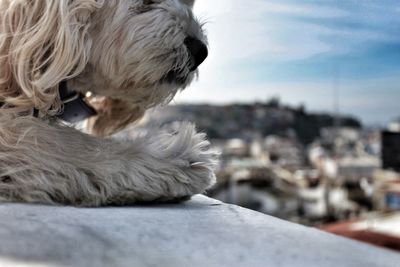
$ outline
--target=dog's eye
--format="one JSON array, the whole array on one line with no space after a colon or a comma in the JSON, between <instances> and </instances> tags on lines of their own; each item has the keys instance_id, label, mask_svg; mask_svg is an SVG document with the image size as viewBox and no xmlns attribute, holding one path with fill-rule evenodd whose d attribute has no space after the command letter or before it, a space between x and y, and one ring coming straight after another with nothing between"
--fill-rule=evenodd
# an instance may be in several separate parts
<instances>
[{"instance_id":1,"label":"dog's eye","mask_svg":"<svg viewBox=\"0 0 400 267\"><path fill-rule=\"evenodd\" d=\"M147 12L151 10L153 5L157 3L156 0L142 0L142 2L141 4L137 4L129 8L130 12L132 12L138 14Z\"/></svg>"}]
</instances>

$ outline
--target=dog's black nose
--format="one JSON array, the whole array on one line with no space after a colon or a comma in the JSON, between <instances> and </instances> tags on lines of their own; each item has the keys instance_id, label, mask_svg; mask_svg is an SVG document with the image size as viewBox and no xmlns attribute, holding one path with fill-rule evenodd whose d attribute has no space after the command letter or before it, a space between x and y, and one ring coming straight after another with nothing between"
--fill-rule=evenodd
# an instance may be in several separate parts
<instances>
[{"instance_id":1,"label":"dog's black nose","mask_svg":"<svg viewBox=\"0 0 400 267\"><path fill-rule=\"evenodd\" d=\"M208 50L206 45L201 41L195 38L191 37L187 37L184 42L190 53L192 57L192 59L190 71L192 71L196 70L201 63L207 58L208 54Z\"/></svg>"}]
</instances>

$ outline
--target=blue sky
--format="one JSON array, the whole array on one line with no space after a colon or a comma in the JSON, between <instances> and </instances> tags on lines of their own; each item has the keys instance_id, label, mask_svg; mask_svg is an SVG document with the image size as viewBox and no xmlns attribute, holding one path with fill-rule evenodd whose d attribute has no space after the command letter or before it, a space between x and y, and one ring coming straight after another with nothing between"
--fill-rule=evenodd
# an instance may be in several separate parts
<instances>
[{"instance_id":1,"label":"blue sky","mask_svg":"<svg viewBox=\"0 0 400 267\"><path fill-rule=\"evenodd\" d=\"M400 116L400 0L264 0L196 0L195 13L203 21L207 22L205 27L209 35L210 56L200 68L200 79L176 98L175 103L198 102L226 103L264 100L274 96L280 97L283 102L295 105L305 104L309 110L334 111L334 90L335 84L339 89L341 112L359 117L366 123L384 123Z\"/></svg>"}]
</instances>

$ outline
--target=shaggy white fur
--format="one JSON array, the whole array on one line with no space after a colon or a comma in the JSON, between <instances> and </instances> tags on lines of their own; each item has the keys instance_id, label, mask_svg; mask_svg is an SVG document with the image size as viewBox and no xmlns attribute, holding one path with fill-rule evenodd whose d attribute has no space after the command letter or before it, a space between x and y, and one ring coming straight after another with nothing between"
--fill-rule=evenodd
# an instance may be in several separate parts
<instances>
[{"instance_id":1,"label":"shaggy white fur","mask_svg":"<svg viewBox=\"0 0 400 267\"><path fill-rule=\"evenodd\" d=\"M146 108L170 101L177 91L188 86L197 73L193 66L193 56L185 43L188 37L207 43L201 26L194 18L191 9L194 1L182 0L0 0L0 118L0 201L16 201L89 206L130 204L140 201L164 201L180 199L202 192L215 182L213 171L217 155L210 150L204 134L196 133L194 126L185 122L172 129L153 129L126 142L92 136L61 124L53 117L63 109L58 93L58 84L66 80L69 86L82 93L90 92L95 96L87 100L99 111L99 115L91 121L89 131L101 135L111 134L141 116ZM39 118L32 117L33 108L39 110Z\"/></svg>"}]
</instances>

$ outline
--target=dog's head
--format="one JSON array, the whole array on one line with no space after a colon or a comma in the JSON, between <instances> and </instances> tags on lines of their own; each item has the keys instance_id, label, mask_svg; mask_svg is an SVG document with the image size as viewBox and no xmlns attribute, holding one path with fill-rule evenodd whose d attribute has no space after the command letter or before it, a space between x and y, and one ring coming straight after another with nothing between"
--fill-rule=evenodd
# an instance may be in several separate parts
<instances>
[{"instance_id":1,"label":"dog's head","mask_svg":"<svg viewBox=\"0 0 400 267\"><path fill-rule=\"evenodd\" d=\"M70 88L85 93L90 91L96 96L106 97L109 103L115 101L127 111L130 107L141 110L171 100L177 91L189 85L197 73L197 68L207 56L206 39L200 25L191 13L194 0L15 0L0 0L0 98L4 109L20 112L26 112L34 108L39 109L42 114L54 114L62 108L58 94L58 86L61 81L67 81ZM133 119L123 118L128 121Z\"/></svg>"}]
</instances>

